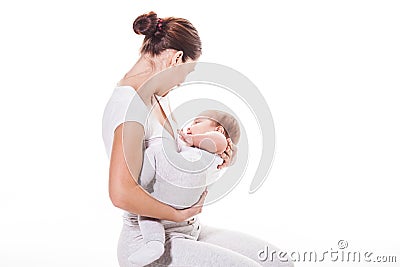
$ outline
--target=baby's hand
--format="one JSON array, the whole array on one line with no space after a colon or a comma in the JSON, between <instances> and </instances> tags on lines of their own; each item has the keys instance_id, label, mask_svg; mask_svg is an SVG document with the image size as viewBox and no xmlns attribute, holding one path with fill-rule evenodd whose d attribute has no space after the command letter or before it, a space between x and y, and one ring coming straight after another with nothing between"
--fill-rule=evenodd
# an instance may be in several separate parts
<instances>
[{"instance_id":1,"label":"baby's hand","mask_svg":"<svg viewBox=\"0 0 400 267\"><path fill-rule=\"evenodd\" d=\"M190 146L193 146L193 139L190 134L184 133L182 129L177 131L179 132L178 133L181 140L182 140Z\"/></svg>"}]
</instances>

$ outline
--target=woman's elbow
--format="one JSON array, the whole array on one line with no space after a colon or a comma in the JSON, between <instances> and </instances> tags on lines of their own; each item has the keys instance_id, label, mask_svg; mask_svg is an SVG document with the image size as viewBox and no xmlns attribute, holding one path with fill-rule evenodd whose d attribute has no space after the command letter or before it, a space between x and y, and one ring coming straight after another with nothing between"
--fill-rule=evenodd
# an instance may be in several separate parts
<instances>
[{"instance_id":1,"label":"woman's elbow","mask_svg":"<svg viewBox=\"0 0 400 267\"><path fill-rule=\"evenodd\" d=\"M122 208L125 206L124 203L125 202L123 197L119 194L110 188L109 191L109 197L112 203L115 207L123 209Z\"/></svg>"},{"instance_id":2,"label":"woman's elbow","mask_svg":"<svg viewBox=\"0 0 400 267\"><path fill-rule=\"evenodd\" d=\"M132 179L130 174L125 168L121 170L117 168L110 168L108 189L109 191L109 197L113 205L119 208L124 209L128 204L136 191L137 182Z\"/></svg>"},{"instance_id":3,"label":"woman's elbow","mask_svg":"<svg viewBox=\"0 0 400 267\"><path fill-rule=\"evenodd\" d=\"M115 177L110 176L109 191L109 197L111 201L114 206L123 209L126 205L126 196L127 194L125 193L126 187L127 186L122 183L121 183L119 179L115 179Z\"/></svg>"}]
</instances>

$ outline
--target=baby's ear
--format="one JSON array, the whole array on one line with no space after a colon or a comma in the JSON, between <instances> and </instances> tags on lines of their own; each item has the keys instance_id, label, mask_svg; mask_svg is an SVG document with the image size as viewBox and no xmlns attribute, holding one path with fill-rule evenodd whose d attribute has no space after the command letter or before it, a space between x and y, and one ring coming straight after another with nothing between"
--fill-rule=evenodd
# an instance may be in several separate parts
<instances>
[{"instance_id":1,"label":"baby's ear","mask_svg":"<svg viewBox=\"0 0 400 267\"><path fill-rule=\"evenodd\" d=\"M217 126L216 128L216 132L217 131L221 133L224 134L224 128L221 126Z\"/></svg>"}]
</instances>

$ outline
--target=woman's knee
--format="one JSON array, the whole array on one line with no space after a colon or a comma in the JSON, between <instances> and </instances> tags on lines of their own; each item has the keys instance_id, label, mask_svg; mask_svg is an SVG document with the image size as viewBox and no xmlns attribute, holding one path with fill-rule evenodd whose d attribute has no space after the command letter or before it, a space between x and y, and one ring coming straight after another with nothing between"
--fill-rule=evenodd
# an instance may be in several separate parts
<instances>
[{"instance_id":1,"label":"woman's knee","mask_svg":"<svg viewBox=\"0 0 400 267\"><path fill-rule=\"evenodd\" d=\"M165 251L164 255L151 266L222 266L243 267L241 266L254 267L260 267L260 264L251 259L240 254L225 248L203 242L181 238L175 238L166 243Z\"/></svg>"},{"instance_id":2,"label":"woman's knee","mask_svg":"<svg viewBox=\"0 0 400 267\"><path fill-rule=\"evenodd\" d=\"M270 258L267 260L264 258L262 253L267 247L269 252L273 251L277 254L281 251L277 247L261 239L245 233L224 229L211 227L207 226L203 226L202 232L198 240L226 248L232 250L245 256L250 258L258 263L262 266L277 267L293 267L293 263L291 261L289 257L285 257L272 259Z\"/></svg>"}]
</instances>

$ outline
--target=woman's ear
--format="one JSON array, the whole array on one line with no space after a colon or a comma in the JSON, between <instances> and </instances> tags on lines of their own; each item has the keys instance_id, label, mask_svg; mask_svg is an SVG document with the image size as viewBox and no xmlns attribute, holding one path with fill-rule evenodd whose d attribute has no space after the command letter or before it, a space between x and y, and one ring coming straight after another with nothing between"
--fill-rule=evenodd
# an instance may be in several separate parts
<instances>
[{"instance_id":1,"label":"woman's ear","mask_svg":"<svg viewBox=\"0 0 400 267\"><path fill-rule=\"evenodd\" d=\"M175 53L172 57L170 66L175 66L175 65L183 63L183 51L179 51Z\"/></svg>"}]
</instances>

